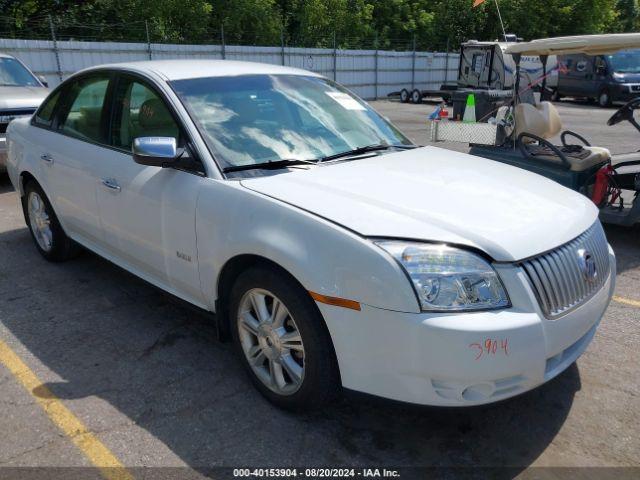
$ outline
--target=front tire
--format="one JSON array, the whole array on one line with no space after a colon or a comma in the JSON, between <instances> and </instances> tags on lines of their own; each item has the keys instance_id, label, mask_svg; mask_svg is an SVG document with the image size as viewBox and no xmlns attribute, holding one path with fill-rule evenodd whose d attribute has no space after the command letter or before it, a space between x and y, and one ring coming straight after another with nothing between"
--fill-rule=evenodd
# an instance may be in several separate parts
<instances>
[{"instance_id":1,"label":"front tire","mask_svg":"<svg viewBox=\"0 0 640 480\"><path fill-rule=\"evenodd\" d=\"M611 97L609 91L605 89L604 89L599 93L598 98L598 105L603 108L607 108L611 107L612 103Z\"/></svg>"},{"instance_id":2,"label":"front tire","mask_svg":"<svg viewBox=\"0 0 640 480\"><path fill-rule=\"evenodd\" d=\"M34 181L29 181L25 186L25 193L21 200L24 216L37 249L42 256L48 261L57 262L65 261L77 255L80 247L66 235L46 195L40 186Z\"/></svg>"},{"instance_id":3,"label":"front tire","mask_svg":"<svg viewBox=\"0 0 640 480\"><path fill-rule=\"evenodd\" d=\"M229 312L232 335L240 358L256 388L270 401L278 407L294 411L311 410L324 405L335 398L340 388L338 367L330 337L319 311L308 293L292 278L274 268L262 266L251 268L240 275L232 288Z\"/></svg>"}]
</instances>

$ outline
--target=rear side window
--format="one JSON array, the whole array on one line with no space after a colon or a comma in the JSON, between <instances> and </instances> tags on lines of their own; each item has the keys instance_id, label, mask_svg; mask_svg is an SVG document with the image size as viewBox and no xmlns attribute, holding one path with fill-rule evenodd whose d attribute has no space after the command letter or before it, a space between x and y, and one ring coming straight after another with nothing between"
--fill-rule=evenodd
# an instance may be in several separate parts
<instances>
[{"instance_id":1,"label":"rear side window","mask_svg":"<svg viewBox=\"0 0 640 480\"><path fill-rule=\"evenodd\" d=\"M106 75L101 75L80 79L68 88L69 107L60 122L59 129L64 133L82 139L100 143L105 143L103 132L103 118L105 107L105 99L110 78Z\"/></svg>"},{"instance_id":2,"label":"rear side window","mask_svg":"<svg viewBox=\"0 0 640 480\"><path fill-rule=\"evenodd\" d=\"M58 90L56 93L46 99L40 108L39 108L34 117L34 124L41 126L50 127L52 123L53 117L54 112L58 103L59 97L60 99L61 90Z\"/></svg>"}]
</instances>

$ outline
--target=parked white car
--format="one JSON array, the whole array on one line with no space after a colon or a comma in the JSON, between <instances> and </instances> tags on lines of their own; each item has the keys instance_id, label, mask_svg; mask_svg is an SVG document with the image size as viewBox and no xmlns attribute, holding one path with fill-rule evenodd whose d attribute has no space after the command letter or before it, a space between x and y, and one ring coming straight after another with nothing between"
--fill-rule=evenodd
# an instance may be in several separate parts
<instances>
[{"instance_id":1,"label":"parked white car","mask_svg":"<svg viewBox=\"0 0 640 480\"><path fill-rule=\"evenodd\" d=\"M232 337L255 386L274 403L292 409L315 407L334 397L341 387L401 401L432 405L467 406L497 401L530 390L562 372L585 351L610 300L615 281L615 257L606 240L595 206L586 198L544 178L516 168L433 147L418 148L364 102L330 80L311 72L271 65L225 61L154 61L97 67L79 72L55 89L32 118L10 123L8 173L22 200L25 217L40 254L55 262L73 257L78 243L155 285L207 311L215 312L220 329Z\"/></svg>"}]
</instances>

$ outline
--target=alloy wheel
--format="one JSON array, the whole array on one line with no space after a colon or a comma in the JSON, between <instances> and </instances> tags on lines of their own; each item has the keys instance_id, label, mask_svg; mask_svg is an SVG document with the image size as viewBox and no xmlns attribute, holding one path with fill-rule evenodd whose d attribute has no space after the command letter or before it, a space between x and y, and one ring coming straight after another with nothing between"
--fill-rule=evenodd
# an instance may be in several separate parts
<instances>
[{"instance_id":1,"label":"alloy wheel","mask_svg":"<svg viewBox=\"0 0 640 480\"><path fill-rule=\"evenodd\" d=\"M264 385L279 395L290 395L295 393L303 383L305 371L305 352L302 338L294 319L283 302L272 293L264 289L254 288L246 292L241 299L237 315L237 326L241 347L252 370Z\"/></svg>"},{"instance_id":2,"label":"alloy wheel","mask_svg":"<svg viewBox=\"0 0 640 480\"><path fill-rule=\"evenodd\" d=\"M51 226L51 220L46 210L46 205L44 201L37 192L33 191L29 193L28 200L28 208L30 225L35 238L40 248L46 252L51 251L53 244L53 232Z\"/></svg>"}]
</instances>

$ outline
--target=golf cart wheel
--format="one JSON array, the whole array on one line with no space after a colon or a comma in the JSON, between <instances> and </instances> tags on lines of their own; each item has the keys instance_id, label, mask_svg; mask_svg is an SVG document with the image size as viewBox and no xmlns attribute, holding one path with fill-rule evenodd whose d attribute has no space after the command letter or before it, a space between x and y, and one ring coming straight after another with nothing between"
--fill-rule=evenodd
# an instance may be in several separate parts
<instances>
[{"instance_id":1,"label":"golf cart wheel","mask_svg":"<svg viewBox=\"0 0 640 480\"><path fill-rule=\"evenodd\" d=\"M403 88L400 92L400 99L401 103L408 103L410 95L408 90Z\"/></svg>"},{"instance_id":2,"label":"golf cart wheel","mask_svg":"<svg viewBox=\"0 0 640 480\"><path fill-rule=\"evenodd\" d=\"M599 94L598 97L597 102L598 100L598 105L603 108L607 108L611 106L612 104L611 97L609 92L607 89L603 89Z\"/></svg>"},{"instance_id":3,"label":"golf cart wheel","mask_svg":"<svg viewBox=\"0 0 640 480\"><path fill-rule=\"evenodd\" d=\"M272 403L282 408L295 411L310 410L325 405L336 397L340 390L340 379L337 361L329 333L322 317L312 297L292 278L277 269L266 266L258 266L249 269L240 275L232 288L230 302L230 323L236 349L255 387Z\"/></svg>"},{"instance_id":4,"label":"golf cart wheel","mask_svg":"<svg viewBox=\"0 0 640 480\"><path fill-rule=\"evenodd\" d=\"M422 96L421 92L417 89L413 89L411 93L411 103L418 104L422 103Z\"/></svg>"}]
</instances>

